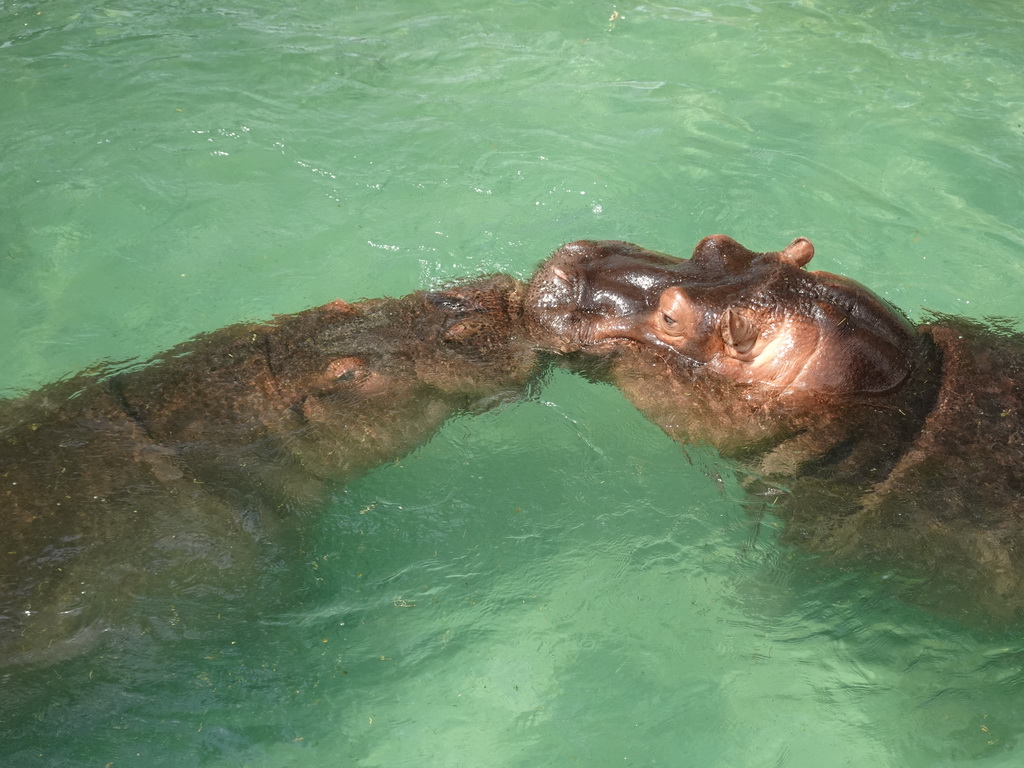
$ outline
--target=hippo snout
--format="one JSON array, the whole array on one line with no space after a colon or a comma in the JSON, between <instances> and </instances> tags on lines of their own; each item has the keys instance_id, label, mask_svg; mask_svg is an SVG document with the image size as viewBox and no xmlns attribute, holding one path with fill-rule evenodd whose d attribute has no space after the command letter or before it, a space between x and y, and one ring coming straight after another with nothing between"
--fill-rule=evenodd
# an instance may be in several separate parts
<instances>
[{"instance_id":1,"label":"hippo snout","mask_svg":"<svg viewBox=\"0 0 1024 768\"><path fill-rule=\"evenodd\" d=\"M563 246L538 268L528 285L525 304L526 317L538 346L549 351L568 353L591 347L613 338L629 338L640 326L632 319L650 310L652 298L671 282L672 274L667 268L679 264L682 260L621 241L579 240Z\"/></svg>"}]
</instances>

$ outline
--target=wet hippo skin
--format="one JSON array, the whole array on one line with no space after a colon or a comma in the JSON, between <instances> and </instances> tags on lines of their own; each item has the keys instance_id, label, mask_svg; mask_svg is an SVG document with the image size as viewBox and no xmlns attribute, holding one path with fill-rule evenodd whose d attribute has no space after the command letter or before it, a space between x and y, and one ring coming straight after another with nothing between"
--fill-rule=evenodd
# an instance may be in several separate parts
<instances>
[{"instance_id":1,"label":"wet hippo skin","mask_svg":"<svg viewBox=\"0 0 1024 768\"><path fill-rule=\"evenodd\" d=\"M644 414L680 443L711 445L738 469L749 492L785 521L783 539L838 563L856 562L909 577L899 580L907 599L970 622L1015 623L1024 613L1024 338L1008 326L939 315L919 328L861 284L840 276L805 269L815 249L801 237L780 252L754 253L723 234L702 239L688 261L616 241L581 241L564 246L537 270L528 287L527 314L539 346L563 354L565 363L617 386Z\"/></svg>"},{"instance_id":2,"label":"wet hippo skin","mask_svg":"<svg viewBox=\"0 0 1024 768\"><path fill-rule=\"evenodd\" d=\"M237 325L200 336L138 366L80 374L18 399L0 401L0 507L4 533L0 564L0 664L57 657L88 645L138 595L152 592L201 595L248 584L326 496L334 481L350 479L427 441L446 418L459 412L479 411L520 394L536 373L535 354L521 330L522 283L498 275L437 292L418 292L402 298L333 303L266 323Z\"/></svg>"}]
</instances>

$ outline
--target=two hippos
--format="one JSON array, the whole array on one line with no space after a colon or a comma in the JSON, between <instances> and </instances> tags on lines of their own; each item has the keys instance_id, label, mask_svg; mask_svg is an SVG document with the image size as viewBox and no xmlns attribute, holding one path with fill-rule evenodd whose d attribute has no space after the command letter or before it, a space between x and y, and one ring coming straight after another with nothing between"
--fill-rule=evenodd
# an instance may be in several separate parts
<instances>
[{"instance_id":1,"label":"two hippos","mask_svg":"<svg viewBox=\"0 0 1024 768\"><path fill-rule=\"evenodd\" d=\"M1021 463L1024 458L1024 339L1013 332L947 316L916 329L894 308L849 278L804 269L815 251L802 237L780 252L755 253L720 234L700 241L691 259L680 259L616 241L578 241L558 250L525 285L507 276L486 277L444 290L350 304L338 302L266 323L236 325L199 337L136 367L96 369L0 404L0 508L6 536L0 559L0 665L41 659L64 643L73 649L123 608L118 601L155 583L200 590L208 581L245 579L273 542L301 527L305 511L322 504L331 484L351 478L420 446L450 415L479 411L521 395L541 376L547 355L620 388L644 414L682 444L710 444L744 476L747 490L785 521L785 540L836 559L873 562L928 578L937 588L919 598L943 612L1012 622L1024 612Z\"/></svg>"}]
</instances>

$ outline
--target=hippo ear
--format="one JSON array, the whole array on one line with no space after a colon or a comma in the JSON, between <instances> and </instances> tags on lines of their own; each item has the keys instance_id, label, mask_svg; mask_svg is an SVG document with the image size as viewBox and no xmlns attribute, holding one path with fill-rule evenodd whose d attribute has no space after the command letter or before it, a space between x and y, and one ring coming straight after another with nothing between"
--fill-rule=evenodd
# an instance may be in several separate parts
<instances>
[{"instance_id":1,"label":"hippo ear","mask_svg":"<svg viewBox=\"0 0 1024 768\"><path fill-rule=\"evenodd\" d=\"M695 330L697 313L691 301L683 289L677 286L671 286L661 294L654 318L654 325L658 335L675 339L691 336Z\"/></svg>"},{"instance_id":2,"label":"hippo ear","mask_svg":"<svg viewBox=\"0 0 1024 768\"><path fill-rule=\"evenodd\" d=\"M730 308L725 311L722 317L720 326L726 352L731 357L747 360L751 359L751 352L754 348L758 337L758 328L750 319L735 309Z\"/></svg>"},{"instance_id":3,"label":"hippo ear","mask_svg":"<svg viewBox=\"0 0 1024 768\"><path fill-rule=\"evenodd\" d=\"M359 309L353 304L340 299L337 299L324 305L323 310L330 313L342 315L350 315L359 313Z\"/></svg>"},{"instance_id":4,"label":"hippo ear","mask_svg":"<svg viewBox=\"0 0 1024 768\"><path fill-rule=\"evenodd\" d=\"M785 248L779 255L782 260L797 267L802 267L809 263L814 254L814 247L809 239L801 237L796 239Z\"/></svg>"}]
</instances>

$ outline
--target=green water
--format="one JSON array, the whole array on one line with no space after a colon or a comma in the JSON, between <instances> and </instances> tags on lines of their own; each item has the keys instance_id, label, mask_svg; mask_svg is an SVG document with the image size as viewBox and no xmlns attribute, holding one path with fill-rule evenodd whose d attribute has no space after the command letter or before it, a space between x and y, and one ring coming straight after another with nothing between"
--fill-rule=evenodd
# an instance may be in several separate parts
<instances>
[{"instance_id":1,"label":"green water","mask_svg":"<svg viewBox=\"0 0 1024 768\"><path fill-rule=\"evenodd\" d=\"M852 275L919 318L922 310L1020 317L1024 267L1024 9L1012 0L598 3L581 1L333 2L20 2L0 1L0 391L31 388L99 360L145 356L204 330L332 300L404 293L482 271L523 275L562 242L583 237L626 239L683 256L702 235L723 231L756 249L775 249L804 234L816 244L815 266ZM753 525L731 478L708 456L684 454L612 391L557 372L534 399L450 424L427 447L346 487L323 516L317 547L267 605L210 605L192 598L150 607L161 628L88 655L0 676L0 764L14 766L359 766L363 768L603 766L1019 766L1024 752L1024 645L1018 636L975 633L907 607L882 576L824 568L776 544L774 521Z\"/></svg>"}]
</instances>

